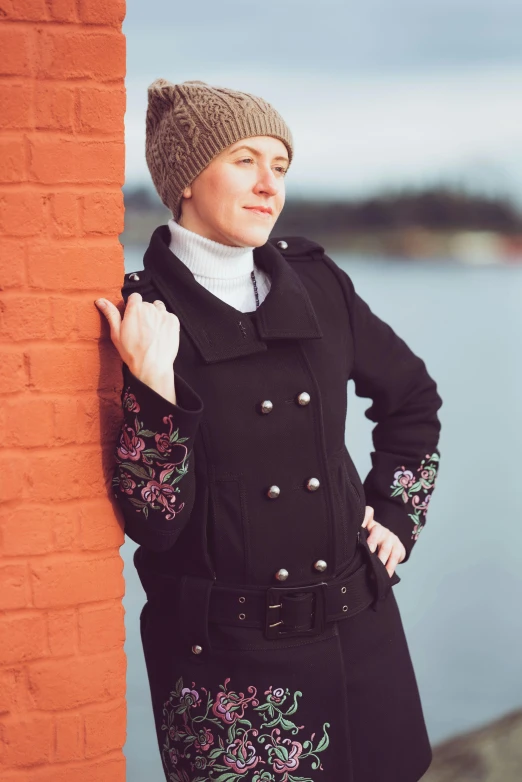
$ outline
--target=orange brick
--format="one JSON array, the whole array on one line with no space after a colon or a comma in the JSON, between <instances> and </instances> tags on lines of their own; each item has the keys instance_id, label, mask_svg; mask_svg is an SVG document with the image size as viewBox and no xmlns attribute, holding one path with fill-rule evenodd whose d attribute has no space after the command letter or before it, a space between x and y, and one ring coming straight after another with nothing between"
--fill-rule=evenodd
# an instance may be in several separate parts
<instances>
[{"instance_id":1,"label":"orange brick","mask_svg":"<svg viewBox=\"0 0 522 782\"><path fill-rule=\"evenodd\" d=\"M52 230L54 235L61 236L77 236L80 232L80 224L79 199L77 195L70 193L64 192L53 194L51 202Z\"/></svg>"},{"instance_id":2,"label":"orange brick","mask_svg":"<svg viewBox=\"0 0 522 782\"><path fill-rule=\"evenodd\" d=\"M78 625L76 609L62 611L53 611L48 613L47 620L48 628L49 650L52 655L56 656L73 655L77 649L77 627Z\"/></svg>"},{"instance_id":3,"label":"orange brick","mask_svg":"<svg viewBox=\"0 0 522 782\"><path fill-rule=\"evenodd\" d=\"M5 393L18 392L24 390L27 384L24 355L22 350L4 348L0 350L0 366L3 370L0 374L0 393Z\"/></svg>"},{"instance_id":4,"label":"orange brick","mask_svg":"<svg viewBox=\"0 0 522 782\"><path fill-rule=\"evenodd\" d=\"M68 712L63 714L57 715L55 722L55 748L53 760L56 762L64 762L74 760L78 760L84 757L83 744L83 720L81 715Z\"/></svg>"},{"instance_id":5,"label":"orange brick","mask_svg":"<svg viewBox=\"0 0 522 782\"><path fill-rule=\"evenodd\" d=\"M35 89L34 120L36 129L47 129L69 131L73 131L74 115L74 91L61 84L57 85L37 82Z\"/></svg>"},{"instance_id":6,"label":"orange brick","mask_svg":"<svg viewBox=\"0 0 522 782\"><path fill-rule=\"evenodd\" d=\"M52 0L52 3L48 3L51 18L56 21L68 21L73 22L77 21L77 0Z\"/></svg>"},{"instance_id":7,"label":"orange brick","mask_svg":"<svg viewBox=\"0 0 522 782\"><path fill-rule=\"evenodd\" d=\"M26 469L27 459L27 455L9 453L4 451L0 456L0 495L3 502L22 499L27 494L25 486L24 477Z\"/></svg>"},{"instance_id":8,"label":"orange brick","mask_svg":"<svg viewBox=\"0 0 522 782\"><path fill-rule=\"evenodd\" d=\"M94 506L90 503L83 503L79 510L80 532L80 544L82 549L91 551L121 546L124 542L124 533L123 528L111 509L109 501L100 501Z\"/></svg>"},{"instance_id":9,"label":"orange brick","mask_svg":"<svg viewBox=\"0 0 522 782\"><path fill-rule=\"evenodd\" d=\"M87 559L63 556L46 562L36 561L30 562L31 579L35 606L40 607L68 606L108 599L122 597L125 590L122 572L123 564L120 556L99 557Z\"/></svg>"},{"instance_id":10,"label":"orange brick","mask_svg":"<svg viewBox=\"0 0 522 782\"><path fill-rule=\"evenodd\" d=\"M51 401L39 398L24 397L17 399L9 399L4 402L5 423L4 434L5 440L11 446L31 446L51 444L53 436L53 405Z\"/></svg>"},{"instance_id":11,"label":"orange brick","mask_svg":"<svg viewBox=\"0 0 522 782\"><path fill-rule=\"evenodd\" d=\"M8 129L29 128L32 124L32 86L29 82L19 84L4 84L0 85L0 127Z\"/></svg>"},{"instance_id":12,"label":"orange brick","mask_svg":"<svg viewBox=\"0 0 522 782\"><path fill-rule=\"evenodd\" d=\"M25 668L21 666L10 668L5 668L0 671L0 714L6 714L14 712L25 712L29 709L31 705Z\"/></svg>"},{"instance_id":13,"label":"orange brick","mask_svg":"<svg viewBox=\"0 0 522 782\"><path fill-rule=\"evenodd\" d=\"M27 569L25 564L7 564L0 566L0 610L2 610L27 607L30 601L30 594L29 590Z\"/></svg>"},{"instance_id":14,"label":"orange brick","mask_svg":"<svg viewBox=\"0 0 522 782\"><path fill-rule=\"evenodd\" d=\"M74 709L84 704L93 703L124 697L126 686L125 678L126 670L126 656L121 649L90 657L78 657L55 660L39 661L29 664L29 681L36 708L48 711L59 711L65 709ZM72 778L76 781L78 777L70 775L67 780Z\"/></svg>"},{"instance_id":15,"label":"orange brick","mask_svg":"<svg viewBox=\"0 0 522 782\"><path fill-rule=\"evenodd\" d=\"M32 236L45 231L46 223L46 216L45 209L47 197L34 192L18 191L19 192L4 193L0 198L0 227L4 234L9 234L15 236Z\"/></svg>"},{"instance_id":16,"label":"orange brick","mask_svg":"<svg viewBox=\"0 0 522 782\"><path fill-rule=\"evenodd\" d=\"M80 764L62 764L31 770L30 778L9 777L1 780L4 782L121 782L125 781L126 760L124 755L120 753L118 757L100 760L88 764L84 761Z\"/></svg>"},{"instance_id":17,"label":"orange brick","mask_svg":"<svg viewBox=\"0 0 522 782\"><path fill-rule=\"evenodd\" d=\"M90 396L84 395L78 398L70 397L61 397L55 400L54 404L55 412L55 426L54 439L56 444L61 445L72 443L99 443L101 436L106 444L115 443L121 425L122 415L119 394L107 399L100 398L94 394Z\"/></svg>"},{"instance_id":18,"label":"orange brick","mask_svg":"<svg viewBox=\"0 0 522 782\"><path fill-rule=\"evenodd\" d=\"M103 0L80 0L79 12L81 21L86 23L97 24L121 25L125 18L126 4L123 0L112 0L111 4Z\"/></svg>"},{"instance_id":19,"label":"orange brick","mask_svg":"<svg viewBox=\"0 0 522 782\"><path fill-rule=\"evenodd\" d=\"M0 303L0 327L3 338L15 341L35 339L44 339L50 336L50 304L47 298L28 295L11 295L5 297Z\"/></svg>"},{"instance_id":20,"label":"orange brick","mask_svg":"<svg viewBox=\"0 0 522 782\"><path fill-rule=\"evenodd\" d=\"M78 622L80 645L80 651L87 654L102 652L108 649L122 648L125 640L124 610L121 601L116 601L110 605L99 607L80 607L78 617Z\"/></svg>"},{"instance_id":21,"label":"orange brick","mask_svg":"<svg viewBox=\"0 0 522 782\"><path fill-rule=\"evenodd\" d=\"M10 556L15 556L50 553L61 550L73 548L77 540L78 510L70 506L39 506L32 504L12 507L4 507L0 512L0 527L2 531L3 545L3 554Z\"/></svg>"},{"instance_id":22,"label":"orange brick","mask_svg":"<svg viewBox=\"0 0 522 782\"><path fill-rule=\"evenodd\" d=\"M0 50L3 54L0 58L0 74L7 75L30 75L32 71L31 42L31 30L27 28L23 28L17 29L10 25L5 25L0 31ZM2 168L4 163L2 156Z\"/></svg>"},{"instance_id":23,"label":"orange brick","mask_svg":"<svg viewBox=\"0 0 522 782\"><path fill-rule=\"evenodd\" d=\"M44 0L3 0L2 7L4 14L4 19L8 20L27 21L44 21L48 19L47 5Z\"/></svg>"},{"instance_id":24,"label":"orange brick","mask_svg":"<svg viewBox=\"0 0 522 782\"><path fill-rule=\"evenodd\" d=\"M68 345L60 344L43 344L37 347L27 347L30 383L40 391L74 392L79 391L112 390L120 385L121 369L117 360L117 354L112 345L106 342L97 347L88 343ZM104 373L100 377L100 363Z\"/></svg>"},{"instance_id":25,"label":"orange brick","mask_svg":"<svg viewBox=\"0 0 522 782\"><path fill-rule=\"evenodd\" d=\"M79 305L77 298L64 297L52 297L49 299L50 307L50 315L51 329L53 337L62 338L76 336L77 332L78 309Z\"/></svg>"},{"instance_id":26,"label":"orange brick","mask_svg":"<svg viewBox=\"0 0 522 782\"><path fill-rule=\"evenodd\" d=\"M45 453L35 453L28 464L23 468L24 482L24 496L39 501L58 502L87 497L100 496L106 496L107 492L104 469L98 449L84 447L80 449L66 449L54 448Z\"/></svg>"},{"instance_id":27,"label":"orange brick","mask_svg":"<svg viewBox=\"0 0 522 782\"><path fill-rule=\"evenodd\" d=\"M49 762L54 730L52 717L48 715L12 715L0 719L0 743L3 744L2 759L3 764L8 768L28 766Z\"/></svg>"},{"instance_id":28,"label":"orange brick","mask_svg":"<svg viewBox=\"0 0 522 782\"><path fill-rule=\"evenodd\" d=\"M104 754L112 750L121 748L125 744L126 736L126 703L124 701L99 708L94 711L85 713L84 719L85 741L85 757L91 757Z\"/></svg>"},{"instance_id":29,"label":"orange brick","mask_svg":"<svg viewBox=\"0 0 522 782\"><path fill-rule=\"evenodd\" d=\"M57 139L43 137L32 137L29 142L30 152L30 174L32 179L44 184L67 183L97 183L122 185L124 177L124 141L94 141L86 140L81 142L76 139Z\"/></svg>"},{"instance_id":30,"label":"orange brick","mask_svg":"<svg viewBox=\"0 0 522 782\"><path fill-rule=\"evenodd\" d=\"M115 393L109 398L98 397L94 406L94 400L83 397L79 400L77 428L79 443L90 443L99 442L101 437L109 450L113 448L120 430L123 417L119 393Z\"/></svg>"},{"instance_id":31,"label":"orange brick","mask_svg":"<svg viewBox=\"0 0 522 782\"><path fill-rule=\"evenodd\" d=\"M102 244L87 242L85 244L60 242L43 244L31 243L27 252L27 273L29 285L34 288L59 291L76 290L94 290L93 300L101 295L109 299L111 289L116 293L115 302L121 299L120 293L123 276L123 246L113 239Z\"/></svg>"},{"instance_id":32,"label":"orange brick","mask_svg":"<svg viewBox=\"0 0 522 782\"><path fill-rule=\"evenodd\" d=\"M95 193L86 195L83 199L83 226L85 231L91 234L118 235L123 232L124 224L123 192L119 190L115 192Z\"/></svg>"},{"instance_id":33,"label":"orange brick","mask_svg":"<svg viewBox=\"0 0 522 782\"><path fill-rule=\"evenodd\" d=\"M115 30L73 32L67 29L55 29L44 31L39 37L39 76L64 79L89 78L101 82L125 77L126 69L125 55L126 51L124 36Z\"/></svg>"},{"instance_id":34,"label":"orange brick","mask_svg":"<svg viewBox=\"0 0 522 782\"><path fill-rule=\"evenodd\" d=\"M26 160L23 139L19 138L17 139L0 139L0 159L3 163L0 167L0 183L18 183L26 180ZM2 48L1 42L2 38L2 32L0 29L0 52ZM0 64L4 58L0 57Z\"/></svg>"},{"instance_id":35,"label":"orange brick","mask_svg":"<svg viewBox=\"0 0 522 782\"><path fill-rule=\"evenodd\" d=\"M39 613L33 613L29 615L5 616L0 617L0 664L7 665L46 656L47 651L45 618Z\"/></svg>"},{"instance_id":36,"label":"orange brick","mask_svg":"<svg viewBox=\"0 0 522 782\"><path fill-rule=\"evenodd\" d=\"M123 86L103 89L99 88L82 87L78 89L79 121L77 128L82 133L98 132L99 133L124 133L124 118L126 106L126 95Z\"/></svg>"},{"instance_id":37,"label":"orange brick","mask_svg":"<svg viewBox=\"0 0 522 782\"><path fill-rule=\"evenodd\" d=\"M26 248L25 243L18 239L13 239L0 237L0 290L4 290L12 288L22 287L25 282Z\"/></svg>"}]
</instances>

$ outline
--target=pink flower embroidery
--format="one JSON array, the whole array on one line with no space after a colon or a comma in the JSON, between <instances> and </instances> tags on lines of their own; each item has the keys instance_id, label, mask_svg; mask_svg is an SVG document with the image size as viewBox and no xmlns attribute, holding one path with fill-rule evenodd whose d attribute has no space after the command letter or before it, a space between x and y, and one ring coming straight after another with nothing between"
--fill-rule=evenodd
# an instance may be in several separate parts
<instances>
[{"instance_id":1,"label":"pink flower embroidery","mask_svg":"<svg viewBox=\"0 0 522 782\"><path fill-rule=\"evenodd\" d=\"M400 496L405 504L410 503L412 513L408 514L414 523L411 538L417 540L424 525L429 501L435 486L439 462L439 455L436 450L433 454L427 454L416 471L417 477L411 470L407 470L405 466L397 467L394 476L394 480L391 485L392 497Z\"/></svg>"},{"instance_id":2,"label":"pink flower embroidery","mask_svg":"<svg viewBox=\"0 0 522 782\"><path fill-rule=\"evenodd\" d=\"M142 438L138 437L134 429L128 425L124 425L120 439L120 444L117 450L118 457L123 460L128 459L135 461L141 460L141 452L145 447L145 443Z\"/></svg>"},{"instance_id":3,"label":"pink flower embroidery","mask_svg":"<svg viewBox=\"0 0 522 782\"><path fill-rule=\"evenodd\" d=\"M305 727L297 725L293 720L298 707L297 698L303 694L298 690L292 695L287 688L271 686L264 691L265 699L263 703L256 697L257 688L251 684L247 689L249 695L228 689L230 678L226 679L215 696L203 686L184 687L181 676L164 704L162 729L165 735L162 756L167 776L178 782L187 782L196 769L206 769L205 779L214 779L229 782L251 782L277 782L293 782L306 778L292 773L308 762L315 772L324 770L318 755L329 747L328 722L323 723L322 735L317 738L315 732L306 740L298 741L293 736ZM292 701L285 707L281 705L288 697ZM291 732L291 737L285 737L283 732ZM307 780L311 777L303 770ZM172 754L174 744L177 752Z\"/></svg>"},{"instance_id":4,"label":"pink flower embroidery","mask_svg":"<svg viewBox=\"0 0 522 782\"><path fill-rule=\"evenodd\" d=\"M112 481L114 486L120 486L120 495L127 495L128 501L135 506L136 512L142 512L148 519L148 513L152 510L165 514L167 520L173 519L184 507L185 503L176 501L179 491L178 483L187 474L189 452L185 443L188 438L179 436L179 429L174 430L173 415L171 414L161 420L166 426L165 431L157 432L146 429L135 414L132 426L127 419L123 423L118 444L116 448L116 470ZM140 406L135 397L127 387L123 399L123 405L126 416L140 411Z\"/></svg>"}]
</instances>

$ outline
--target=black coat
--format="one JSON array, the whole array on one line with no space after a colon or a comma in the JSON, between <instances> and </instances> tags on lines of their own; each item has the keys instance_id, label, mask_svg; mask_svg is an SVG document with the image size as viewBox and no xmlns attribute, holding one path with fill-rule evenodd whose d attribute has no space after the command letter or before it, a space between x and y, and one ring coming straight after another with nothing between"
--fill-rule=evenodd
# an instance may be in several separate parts
<instances>
[{"instance_id":1,"label":"black coat","mask_svg":"<svg viewBox=\"0 0 522 782\"><path fill-rule=\"evenodd\" d=\"M124 300L135 290L149 303L160 298L180 318L180 349L174 364L177 404L172 404L140 381L124 366L122 397L124 420L116 451L114 493L123 511L126 533L139 544L134 560L148 599L139 619L159 744L167 781L230 782L417 782L431 762L431 752L415 677L397 604L386 569L359 534L366 504L373 506L375 519L398 535L407 550L406 562L423 526L438 467L441 399L423 361L359 297L349 276L314 242L298 236L271 240L254 251L254 259L271 277L271 289L257 311L243 314L206 290L169 248L170 232L166 224L155 229L144 258L144 271L126 275L122 293ZM388 581L385 598L353 616L326 624L317 635L267 638L261 628L248 626L248 599L241 598L244 626L212 625L207 616L212 583L243 588L298 587L334 581L361 568L374 569L374 583ZM374 422L372 468L363 484L345 445L348 379L354 380L356 394L373 400L365 415ZM279 579L281 568L289 572L283 586Z\"/></svg>"}]
</instances>

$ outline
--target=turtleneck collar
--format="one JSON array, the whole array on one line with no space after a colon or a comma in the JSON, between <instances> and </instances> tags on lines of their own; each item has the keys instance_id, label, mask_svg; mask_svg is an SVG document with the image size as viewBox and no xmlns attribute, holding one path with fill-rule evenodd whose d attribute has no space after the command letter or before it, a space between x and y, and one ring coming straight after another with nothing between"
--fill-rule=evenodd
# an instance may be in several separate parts
<instances>
[{"instance_id":1,"label":"turtleneck collar","mask_svg":"<svg viewBox=\"0 0 522 782\"><path fill-rule=\"evenodd\" d=\"M191 271L195 276L216 279L235 279L249 276L254 268L253 247L238 247L221 244L202 236L179 225L174 219L169 219L168 224L171 236L169 248Z\"/></svg>"}]
</instances>

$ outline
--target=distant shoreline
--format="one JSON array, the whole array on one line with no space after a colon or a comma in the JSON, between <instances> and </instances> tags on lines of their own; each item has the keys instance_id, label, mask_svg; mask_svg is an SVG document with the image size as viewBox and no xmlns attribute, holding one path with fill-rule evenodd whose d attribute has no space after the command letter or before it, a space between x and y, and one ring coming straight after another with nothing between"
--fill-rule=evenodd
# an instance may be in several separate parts
<instances>
[{"instance_id":1,"label":"distant shoreline","mask_svg":"<svg viewBox=\"0 0 522 782\"><path fill-rule=\"evenodd\" d=\"M504 233L492 230L448 229L437 230L419 225L389 228L331 230L327 233L311 229L298 231L298 225L292 231L284 230L282 216L272 231L273 236L306 235L325 247L328 252L337 252L362 256L417 261L428 261L443 258L460 263L475 265L508 264L522 264L522 233ZM136 249L147 246L151 235L157 226L164 224L172 217L171 213L164 209L137 210L126 207L125 218L125 231L119 236L124 245Z\"/></svg>"}]
</instances>

